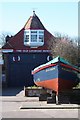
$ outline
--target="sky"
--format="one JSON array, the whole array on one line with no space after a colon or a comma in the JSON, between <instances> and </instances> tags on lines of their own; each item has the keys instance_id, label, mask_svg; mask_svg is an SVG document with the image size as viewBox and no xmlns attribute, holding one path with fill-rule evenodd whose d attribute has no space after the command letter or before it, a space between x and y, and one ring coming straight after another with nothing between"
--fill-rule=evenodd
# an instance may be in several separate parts
<instances>
[{"instance_id":1,"label":"sky","mask_svg":"<svg viewBox=\"0 0 80 120\"><path fill-rule=\"evenodd\" d=\"M46 29L54 35L57 32L67 35L71 37L75 37L78 36L78 2L1 2L0 5L0 12L1 10L0 17L0 21L1 19L0 26L0 32L8 32L12 34L15 34L21 30L24 26L30 16L33 15L33 11L34 9L37 16L38 16L45 27Z\"/></svg>"}]
</instances>

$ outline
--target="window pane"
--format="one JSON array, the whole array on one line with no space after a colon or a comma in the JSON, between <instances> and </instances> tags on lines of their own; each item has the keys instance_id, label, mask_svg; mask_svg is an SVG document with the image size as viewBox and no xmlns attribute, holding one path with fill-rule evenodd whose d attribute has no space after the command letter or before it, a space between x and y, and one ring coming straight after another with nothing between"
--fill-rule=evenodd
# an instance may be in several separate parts
<instances>
[{"instance_id":1,"label":"window pane","mask_svg":"<svg viewBox=\"0 0 80 120\"><path fill-rule=\"evenodd\" d=\"M25 40L25 42L29 42L29 35L26 35Z\"/></svg>"},{"instance_id":2,"label":"window pane","mask_svg":"<svg viewBox=\"0 0 80 120\"><path fill-rule=\"evenodd\" d=\"M39 35L39 42L43 42L44 36L43 35Z\"/></svg>"},{"instance_id":3,"label":"window pane","mask_svg":"<svg viewBox=\"0 0 80 120\"><path fill-rule=\"evenodd\" d=\"M26 33L29 33L29 31L26 31Z\"/></svg>"},{"instance_id":4,"label":"window pane","mask_svg":"<svg viewBox=\"0 0 80 120\"><path fill-rule=\"evenodd\" d=\"M39 31L39 33L44 34L44 31Z\"/></svg>"},{"instance_id":5,"label":"window pane","mask_svg":"<svg viewBox=\"0 0 80 120\"><path fill-rule=\"evenodd\" d=\"M31 35L31 42L37 42L37 35Z\"/></svg>"},{"instance_id":6,"label":"window pane","mask_svg":"<svg viewBox=\"0 0 80 120\"><path fill-rule=\"evenodd\" d=\"M31 33L37 33L37 31L31 31Z\"/></svg>"}]
</instances>

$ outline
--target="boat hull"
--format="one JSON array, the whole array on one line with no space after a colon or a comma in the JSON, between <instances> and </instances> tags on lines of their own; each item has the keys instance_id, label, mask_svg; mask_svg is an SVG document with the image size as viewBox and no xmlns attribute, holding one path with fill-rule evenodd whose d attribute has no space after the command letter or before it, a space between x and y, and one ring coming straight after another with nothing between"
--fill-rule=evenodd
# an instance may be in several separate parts
<instances>
[{"instance_id":1,"label":"boat hull","mask_svg":"<svg viewBox=\"0 0 80 120\"><path fill-rule=\"evenodd\" d=\"M37 86L45 87L46 88L56 91L57 93L65 90L72 89L72 87L77 85L78 83L77 75L75 70L72 70L72 69L68 67L68 68L63 64L64 65L60 64L56 64L55 66L50 66L52 67L45 68L35 73L34 74L34 81Z\"/></svg>"}]
</instances>

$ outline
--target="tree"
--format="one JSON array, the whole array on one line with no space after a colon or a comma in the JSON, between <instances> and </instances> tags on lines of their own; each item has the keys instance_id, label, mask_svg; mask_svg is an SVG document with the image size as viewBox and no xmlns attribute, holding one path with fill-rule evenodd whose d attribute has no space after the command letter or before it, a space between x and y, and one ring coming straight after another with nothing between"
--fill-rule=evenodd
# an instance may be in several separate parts
<instances>
[{"instance_id":1,"label":"tree","mask_svg":"<svg viewBox=\"0 0 80 120\"><path fill-rule=\"evenodd\" d=\"M60 36L57 36L55 40L52 38L50 43L49 44L49 48L51 51L52 56L54 57L58 56L62 57L71 63L75 65L78 64L78 47L76 43L77 42L73 42L75 41L67 36L65 36L58 34L56 34Z\"/></svg>"},{"instance_id":2,"label":"tree","mask_svg":"<svg viewBox=\"0 0 80 120\"><path fill-rule=\"evenodd\" d=\"M6 37L7 39L8 37L8 39L12 37L12 35L10 33L6 32L2 32L1 34L0 32L0 59L2 59L2 53L1 49L4 44L5 46L5 44L7 41ZM9 37L10 35L11 37Z\"/></svg>"},{"instance_id":3,"label":"tree","mask_svg":"<svg viewBox=\"0 0 80 120\"><path fill-rule=\"evenodd\" d=\"M0 46L3 46L6 42L5 37L6 39L6 34L4 33L0 33Z\"/></svg>"},{"instance_id":4,"label":"tree","mask_svg":"<svg viewBox=\"0 0 80 120\"><path fill-rule=\"evenodd\" d=\"M2 32L1 34L0 32L0 47L2 47L6 42L6 36L11 36L12 37L11 33L6 32Z\"/></svg>"}]
</instances>

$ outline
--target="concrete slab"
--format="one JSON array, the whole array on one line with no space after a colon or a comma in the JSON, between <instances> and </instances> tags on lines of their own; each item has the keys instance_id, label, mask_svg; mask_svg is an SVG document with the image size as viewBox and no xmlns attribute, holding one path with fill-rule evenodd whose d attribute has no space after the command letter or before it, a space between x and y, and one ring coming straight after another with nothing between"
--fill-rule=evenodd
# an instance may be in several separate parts
<instances>
[{"instance_id":1,"label":"concrete slab","mask_svg":"<svg viewBox=\"0 0 80 120\"><path fill-rule=\"evenodd\" d=\"M39 101L39 98L37 97L24 97L19 95L17 96L0 96L2 99L2 118L9 118L11 120L11 118L19 118L17 119L22 118L74 118L72 119L77 118L79 118L80 116L79 114L80 110L80 109L57 109L59 108L55 109L52 109L51 106L53 107L56 106L58 107L63 105L64 106L73 106L75 107L79 105L75 104L63 104L59 105L51 104L47 104L47 101ZM31 107L30 109L20 109L20 107L28 107L26 106ZM49 106L50 108L51 109L46 108L48 109L45 109L45 106ZM42 107L44 106L43 110L42 108L38 109L40 105ZM36 108L36 109L31 108L34 107ZM36 107L37 105L37 108Z\"/></svg>"},{"instance_id":2,"label":"concrete slab","mask_svg":"<svg viewBox=\"0 0 80 120\"><path fill-rule=\"evenodd\" d=\"M60 105L52 104L47 104L47 102L24 102L20 107L20 109L80 109L80 105L74 104L58 104Z\"/></svg>"}]
</instances>

